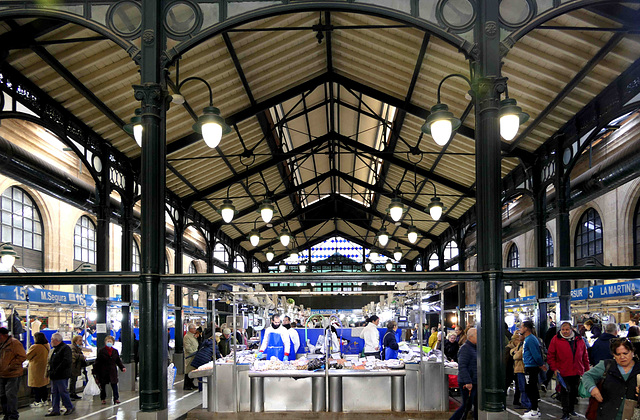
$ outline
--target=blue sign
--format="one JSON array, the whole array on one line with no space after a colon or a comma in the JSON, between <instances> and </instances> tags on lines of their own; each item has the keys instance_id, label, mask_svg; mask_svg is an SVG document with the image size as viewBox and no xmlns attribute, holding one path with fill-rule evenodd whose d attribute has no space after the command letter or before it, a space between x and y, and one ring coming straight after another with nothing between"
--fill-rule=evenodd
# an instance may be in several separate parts
<instances>
[{"instance_id":1,"label":"blue sign","mask_svg":"<svg viewBox=\"0 0 640 420\"><path fill-rule=\"evenodd\" d=\"M571 300L575 301L591 299L596 299L615 298L633 295L636 293L640 292L640 280L633 280L631 281L607 284L571 290Z\"/></svg>"},{"instance_id":2,"label":"blue sign","mask_svg":"<svg viewBox=\"0 0 640 420\"><path fill-rule=\"evenodd\" d=\"M513 298L504 300L505 304L518 304L530 302L535 302L536 298L536 296L527 296L525 297Z\"/></svg>"},{"instance_id":3,"label":"blue sign","mask_svg":"<svg viewBox=\"0 0 640 420\"><path fill-rule=\"evenodd\" d=\"M54 304L58 303L67 305L92 306L95 301L95 297L91 295L87 295L80 293L73 293L49 290L36 288L35 290L29 290L20 286L0 286L0 300L26 302L28 297L30 303L49 303Z\"/></svg>"}]
</instances>

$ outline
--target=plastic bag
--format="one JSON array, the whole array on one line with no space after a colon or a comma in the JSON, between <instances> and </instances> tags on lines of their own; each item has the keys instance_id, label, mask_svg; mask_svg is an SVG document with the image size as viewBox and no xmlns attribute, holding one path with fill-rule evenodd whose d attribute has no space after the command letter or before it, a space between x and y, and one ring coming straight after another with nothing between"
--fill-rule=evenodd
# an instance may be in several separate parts
<instances>
[{"instance_id":1,"label":"plastic bag","mask_svg":"<svg viewBox=\"0 0 640 420\"><path fill-rule=\"evenodd\" d=\"M167 372L168 372L167 379L167 383L168 389L172 389L174 385L175 377L176 377L177 369L172 362L168 367Z\"/></svg>"},{"instance_id":2,"label":"plastic bag","mask_svg":"<svg viewBox=\"0 0 640 420\"><path fill-rule=\"evenodd\" d=\"M100 389L98 385L96 384L94 376L91 373L91 367L87 367L87 375L88 379L87 383L84 388L83 392L83 396L89 398L100 394Z\"/></svg>"}]
</instances>

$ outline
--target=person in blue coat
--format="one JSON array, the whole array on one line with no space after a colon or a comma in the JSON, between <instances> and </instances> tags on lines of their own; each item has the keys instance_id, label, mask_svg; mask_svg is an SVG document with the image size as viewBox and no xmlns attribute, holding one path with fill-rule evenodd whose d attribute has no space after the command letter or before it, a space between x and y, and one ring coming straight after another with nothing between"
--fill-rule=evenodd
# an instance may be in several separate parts
<instances>
[{"instance_id":1,"label":"person in blue coat","mask_svg":"<svg viewBox=\"0 0 640 420\"><path fill-rule=\"evenodd\" d=\"M387 321L387 330L383 338L384 360L397 359L398 355L399 348L396 337L396 331L398 327L397 322L393 321Z\"/></svg>"},{"instance_id":2,"label":"person in blue coat","mask_svg":"<svg viewBox=\"0 0 640 420\"><path fill-rule=\"evenodd\" d=\"M472 404L474 409L474 419L478 419L477 394L477 332L476 328L470 328L467 332L467 339L460 349L458 355L458 382L462 396L462 404L449 420L460 420L466 418L466 414L470 411Z\"/></svg>"},{"instance_id":3,"label":"person in blue coat","mask_svg":"<svg viewBox=\"0 0 640 420\"><path fill-rule=\"evenodd\" d=\"M610 341L618 336L618 326L614 323L609 323L604 326L604 332L595 341L591 347L589 357L590 364L593 366L597 365L601 360L613 359L613 356L610 350Z\"/></svg>"}]
</instances>

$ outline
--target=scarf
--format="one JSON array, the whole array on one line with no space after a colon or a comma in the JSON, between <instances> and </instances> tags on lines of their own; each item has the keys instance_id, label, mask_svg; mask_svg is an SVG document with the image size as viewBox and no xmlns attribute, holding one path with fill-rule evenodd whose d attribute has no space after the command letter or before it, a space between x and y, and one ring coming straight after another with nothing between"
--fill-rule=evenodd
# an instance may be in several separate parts
<instances>
[{"instance_id":1,"label":"scarf","mask_svg":"<svg viewBox=\"0 0 640 420\"><path fill-rule=\"evenodd\" d=\"M574 340L575 336L575 332L572 330L571 329L571 334L567 337L563 336L560 332L560 336L564 339L568 341L570 341Z\"/></svg>"}]
</instances>

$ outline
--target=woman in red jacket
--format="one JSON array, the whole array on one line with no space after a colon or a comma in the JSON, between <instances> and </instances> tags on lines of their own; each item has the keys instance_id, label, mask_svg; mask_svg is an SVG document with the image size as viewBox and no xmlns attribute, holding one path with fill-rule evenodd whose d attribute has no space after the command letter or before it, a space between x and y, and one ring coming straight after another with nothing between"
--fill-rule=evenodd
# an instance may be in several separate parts
<instances>
[{"instance_id":1,"label":"woman in red jacket","mask_svg":"<svg viewBox=\"0 0 640 420\"><path fill-rule=\"evenodd\" d=\"M547 359L549 366L556 374L557 378L561 385L561 400L563 411L563 420L577 415L574 410L574 403L578 395L578 386L580 381L580 377L589 369L589 361L586 346L583 339L573 330L570 323L565 321L561 325L560 332L551 340L548 352Z\"/></svg>"}]
</instances>

